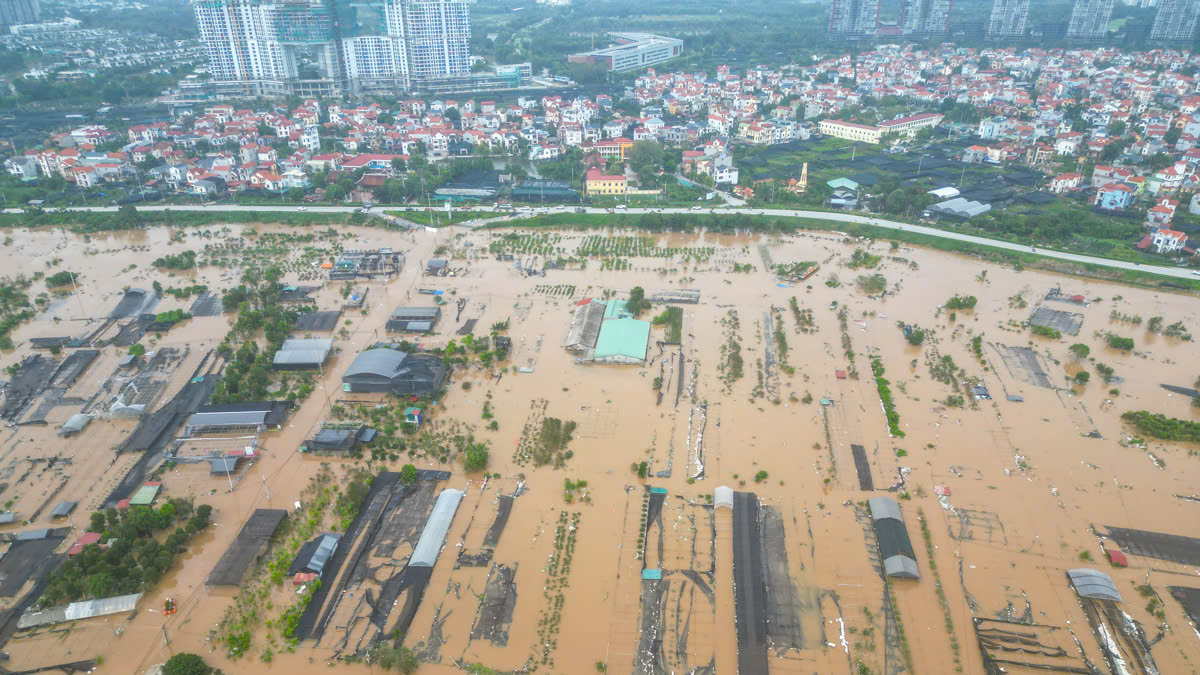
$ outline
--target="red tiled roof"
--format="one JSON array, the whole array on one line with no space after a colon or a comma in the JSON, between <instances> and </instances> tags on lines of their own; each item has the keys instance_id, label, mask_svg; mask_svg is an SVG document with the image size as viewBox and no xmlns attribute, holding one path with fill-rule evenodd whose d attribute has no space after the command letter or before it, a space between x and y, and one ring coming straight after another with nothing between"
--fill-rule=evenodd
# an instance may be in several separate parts
<instances>
[{"instance_id":1,"label":"red tiled roof","mask_svg":"<svg viewBox=\"0 0 1200 675\"><path fill-rule=\"evenodd\" d=\"M623 175L606 175L598 168L592 168L586 173L586 181L625 181L626 177Z\"/></svg>"}]
</instances>

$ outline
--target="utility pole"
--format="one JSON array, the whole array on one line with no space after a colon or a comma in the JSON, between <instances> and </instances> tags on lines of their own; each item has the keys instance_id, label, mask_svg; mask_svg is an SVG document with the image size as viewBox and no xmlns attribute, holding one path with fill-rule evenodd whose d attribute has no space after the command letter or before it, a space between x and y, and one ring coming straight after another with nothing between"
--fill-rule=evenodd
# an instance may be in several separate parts
<instances>
[{"instance_id":1,"label":"utility pole","mask_svg":"<svg viewBox=\"0 0 1200 675\"><path fill-rule=\"evenodd\" d=\"M80 318L87 319L90 324L90 317L87 316L83 306L82 300L79 294L73 271L68 268L68 273L70 277L73 291L78 303L80 312ZM69 242L66 235L65 226L62 230L64 238L64 243L68 244Z\"/></svg>"}]
</instances>

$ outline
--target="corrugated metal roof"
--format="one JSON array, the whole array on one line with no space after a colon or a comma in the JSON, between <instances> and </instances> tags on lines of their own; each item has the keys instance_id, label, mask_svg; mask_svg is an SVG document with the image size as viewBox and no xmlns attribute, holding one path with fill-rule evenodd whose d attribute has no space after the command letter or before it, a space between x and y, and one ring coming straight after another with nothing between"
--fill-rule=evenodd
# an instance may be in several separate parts
<instances>
[{"instance_id":1,"label":"corrugated metal roof","mask_svg":"<svg viewBox=\"0 0 1200 675\"><path fill-rule=\"evenodd\" d=\"M436 560L456 511L464 495L463 491L447 488L440 493L429 518L425 526L409 561L409 566L422 567L432 567Z\"/></svg>"},{"instance_id":2,"label":"corrugated metal roof","mask_svg":"<svg viewBox=\"0 0 1200 675\"><path fill-rule=\"evenodd\" d=\"M885 574L889 577L896 577L918 579L920 578L919 569L914 559L904 555L895 555L884 559L883 563Z\"/></svg>"},{"instance_id":3,"label":"corrugated metal roof","mask_svg":"<svg viewBox=\"0 0 1200 675\"><path fill-rule=\"evenodd\" d=\"M714 491L714 508L721 507L733 508L733 489L727 486L719 486Z\"/></svg>"},{"instance_id":4,"label":"corrugated metal roof","mask_svg":"<svg viewBox=\"0 0 1200 675\"><path fill-rule=\"evenodd\" d=\"M1115 602L1121 602L1122 598L1111 578L1105 573L1098 570L1084 568L1067 570L1068 577L1080 597L1111 600Z\"/></svg>"},{"instance_id":5,"label":"corrugated metal roof","mask_svg":"<svg viewBox=\"0 0 1200 675\"><path fill-rule=\"evenodd\" d=\"M883 560L884 571L887 576L918 579L920 575L913 548L903 520L899 504L894 500L887 497L876 497L868 500L874 524L880 555Z\"/></svg>"},{"instance_id":6,"label":"corrugated metal roof","mask_svg":"<svg viewBox=\"0 0 1200 675\"><path fill-rule=\"evenodd\" d=\"M332 348L332 339L326 338L295 338L285 340L281 346L279 351L306 350L323 350L327 352Z\"/></svg>"},{"instance_id":7,"label":"corrugated metal roof","mask_svg":"<svg viewBox=\"0 0 1200 675\"><path fill-rule=\"evenodd\" d=\"M628 310L626 301L617 299L613 299L608 301L606 306L604 315L605 319L621 318L631 316Z\"/></svg>"},{"instance_id":8,"label":"corrugated metal roof","mask_svg":"<svg viewBox=\"0 0 1200 675\"><path fill-rule=\"evenodd\" d=\"M92 416L84 414L76 414L71 416L61 429L65 433L73 433L81 431L84 428L92 421Z\"/></svg>"},{"instance_id":9,"label":"corrugated metal roof","mask_svg":"<svg viewBox=\"0 0 1200 675\"><path fill-rule=\"evenodd\" d=\"M28 611L22 615L18 622L18 628L22 629L73 620L77 620L133 611L143 595L143 593L84 601L38 611Z\"/></svg>"},{"instance_id":10,"label":"corrugated metal roof","mask_svg":"<svg viewBox=\"0 0 1200 675\"><path fill-rule=\"evenodd\" d=\"M875 497L868 500L868 503L873 519L878 520L884 518L894 518L899 520L903 520L899 504L894 500L887 497Z\"/></svg>"},{"instance_id":11,"label":"corrugated metal roof","mask_svg":"<svg viewBox=\"0 0 1200 675\"><path fill-rule=\"evenodd\" d=\"M418 320L427 319L432 320L437 319L440 315L440 307L420 306L411 307L401 306L392 311L391 319L401 319Z\"/></svg>"},{"instance_id":12,"label":"corrugated metal roof","mask_svg":"<svg viewBox=\"0 0 1200 675\"><path fill-rule=\"evenodd\" d=\"M355 438L359 429L322 429L314 435L313 441L317 443L327 445L338 445L349 442L353 438Z\"/></svg>"},{"instance_id":13,"label":"corrugated metal roof","mask_svg":"<svg viewBox=\"0 0 1200 675\"><path fill-rule=\"evenodd\" d=\"M273 361L273 365L288 365L307 364L320 365L324 363L328 356L329 350L313 349L297 349L284 351L282 349L276 352Z\"/></svg>"},{"instance_id":14,"label":"corrugated metal roof","mask_svg":"<svg viewBox=\"0 0 1200 675\"><path fill-rule=\"evenodd\" d=\"M408 355L404 352L387 348L379 348L365 351L359 354L347 369L343 376L343 379L355 377L377 377L390 378L394 376Z\"/></svg>"},{"instance_id":15,"label":"corrugated metal roof","mask_svg":"<svg viewBox=\"0 0 1200 675\"><path fill-rule=\"evenodd\" d=\"M77 504L77 502L71 501L64 501L59 503L55 506L50 514L52 518L65 517L73 511Z\"/></svg>"},{"instance_id":16,"label":"corrugated metal roof","mask_svg":"<svg viewBox=\"0 0 1200 675\"><path fill-rule=\"evenodd\" d=\"M620 357L644 361L650 332L650 322L634 319L610 319L603 322L595 347L593 358L598 360L607 358Z\"/></svg>"},{"instance_id":17,"label":"corrugated metal roof","mask_svg":"<svg viewBox=\"0 0 1200 675\"><path fill-rule=\"evenodd\" d=\"M598 337L606 308L606 303L596 300L588 299L586 303L582 302L576 307L564 346L568 351L583 351L594 347Z\"/></svg>"},{"instance_id":18,"label":"corrugated metal roof","mask_svg":"<svg viewBox=\"0 0 1200 675\"><path fill-rule=\"evenodd\" d=\"M233 456L224 456L226 457L209 458L210 468L210 474L225 475L232 474L236 469L239 457Z\"/></svg>"},{"instance_id":19,"label":"corrugated metal roof","mask_svg":"<svg viewBox=\"0 0 1200 675\"><path fill-rule=\"evenodd\" d=\"M232 411L228 412L196 412L188 419L187 426L258 426L264 424L268 411Z\"/></svg>"},{"instance_id":20,"label":"corrugated metal roof","mask_svg":"<svg viewBox=\"0 0 1200 675\"><path fill-rule=\"evenodd\" d=\"M135 506L140 505L151 505L161 487L157 485L142 485L130 499L130 504Z\"/></svg>"},{"instance_id":21,"label":"corrugated metal roof","mask_svg":"<svg viewBox=\"0 0 1200 675\"><path fill-rule=\"evenodd\" d=\"M308 562L308 567L313 571L320 574L328 560L335 552L341 537L342 536L337 534L328 533L321 536L319 545Z\"/></svg>"}]
</instances>

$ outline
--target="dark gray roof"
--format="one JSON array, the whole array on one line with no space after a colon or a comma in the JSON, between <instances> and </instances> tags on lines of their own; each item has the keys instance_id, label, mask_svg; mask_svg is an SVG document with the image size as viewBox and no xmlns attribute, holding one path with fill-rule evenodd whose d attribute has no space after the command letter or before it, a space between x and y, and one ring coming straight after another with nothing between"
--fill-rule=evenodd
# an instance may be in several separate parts
<instances>
[{"instance_id":1,"label":"dark gray roof","mask_svg":"<svg viewBox=\"0 0 1200 675\"><path fill-rule=\"evenodd\" d=\"M64 501L57 504L53 509L50 514L52 518L56 518L65 517L73 511L77 504L77 502L71 501Z\"/></svg>"},{"instance_id":2,"label":"dark gray roof","mask_svg":"<svg viewBox=\"0 0 1200 675\"><path fill-rule=\"evenodd\" d=\"M876 497L869 500L870 507L885 574L890 577L919 578L919 571L910 539L903 521L899 505L896 501L886 497Z\"/></svg>"},{"instance_id":3,"label":"dark gray roof","mask_svg":"<svg viewBox=\"0 0 1200 675\"><path fill-rule=\"evenodd\" d=\"M209 404L201 406L196 412L201 413L253 412L265 412L264 424L269 427L278 426L282 423L291 409L295 406L295 402L284 400L275 401L253 401L240 403L222 404Z\"/></svg>"},{"instance_id":4,"label":"dark gray roof","mask_svg":"<svg viewBox=\"0 0 1200 675\"><path fill-rule=\"evenodd\" d=\"M896 501L886 497L876 497L868 500L872 518L877 521L883 518L893 518L902 520L902 516L899 505Z\"/></svg>"},{"instance_id":5,"label":"dark gray roof","mask_svg":"<svg viewBox=\"0 0 1200 675\"><path fill-rule=\"evenodd\" d=\"M334 310L307 312L301 313L298 318L296 324L296 330L301 331L330 331L334 329L342 313L339 308L338 310Z\"/></svg>"},{"instance_id":6,"label":"dark gray roof","mask_svg":"<svg viewBox=\"0 0 1200 675\"><path fill-rule=\"evenodd\" d=\"M234 473L240 458L236 456L224 456L226 457L209 458L210 468L210 473L216 475L226 475Z\"/></svg>"},{"instance_id":7,"label":"dark gray roof","mask_svg":"<svg viewBox=\"0 0 1200 675\"><path fill-rule=\"evenodd\" d=\"M1115 602L1121 602L1122 598L1111 578L1102 571L1086 568L1068 570L1067 574L1078 595L1087 598L1111 600Z\"/></svg>"},{"instance_id":8,"label":"dark gray roof","mask_svg":"<svg viewBox=\"0 0 1200 675\"><path fill-rule=\"evenodd\" d=\"M354 377L381 377L390 378L398 372L402 363L407 357L407 353L391 349L381 348L368 350L360 353L350 365L344 374L342 379Z\"/></svg>"},{"instance_id":9,"label":"dark gray roof","mask_svg":"<svg viewBox=\"0 0 1200 675\"><path fill-rule=\"evenodd\" d=\"M301 572L311 572L320 575L326 563L336 550L342 534L326 533L302 545L295 561L289 571L289 576Z\"/></svg>"}]
</instances>

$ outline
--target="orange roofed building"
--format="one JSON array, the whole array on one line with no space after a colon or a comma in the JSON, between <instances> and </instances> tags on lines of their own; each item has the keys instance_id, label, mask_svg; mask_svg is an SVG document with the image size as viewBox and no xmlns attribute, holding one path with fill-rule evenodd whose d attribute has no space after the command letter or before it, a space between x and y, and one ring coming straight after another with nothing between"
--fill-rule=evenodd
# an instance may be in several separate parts
<instances>
[{"instance_id":1,"label":"orange roofed building","mask_svg":"<svg viewBox=\"0 0 1200 675\"><path fill-rule=\"evenodd\" d=\"M627 190L627 180L624 175L606 175L598 168L591 168L585 176L585 193L591 195L624 195Z\"/></svg>"}]
</instances>

